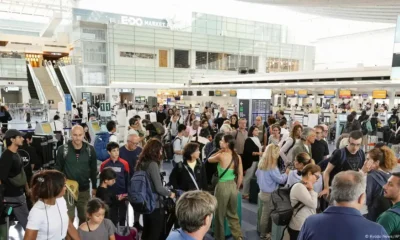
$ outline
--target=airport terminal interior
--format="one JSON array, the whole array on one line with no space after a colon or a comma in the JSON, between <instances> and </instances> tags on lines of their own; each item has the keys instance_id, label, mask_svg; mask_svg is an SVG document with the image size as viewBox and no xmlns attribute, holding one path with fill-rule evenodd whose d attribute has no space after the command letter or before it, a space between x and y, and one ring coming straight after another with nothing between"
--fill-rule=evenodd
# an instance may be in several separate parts
<instances>
[{"instance_id":1,"label":"airport terminal interior","mask_svg":"<svg viewBox=\"0 0 400 240\"><path fill-rule=\"evenodd\" d=\"M400 0L151 0L143 1L113 0L1 0L0 8L0 240L123 239L136 240L194 239L270 240L318 239L331 240L378 238L400 239L400 56ZM328 226L340 222L344 224L331 233L321 225ZM347 211L360 218L354 220L335 211ZM64 180L53 180L60 171ZM61 181L62 190L56 190L57 181ZM345 174L353 175L344 183ZM104 205L107 210L98 216ZM209 198L217 203L204 202Z\"/></svg>"}]
</instances>

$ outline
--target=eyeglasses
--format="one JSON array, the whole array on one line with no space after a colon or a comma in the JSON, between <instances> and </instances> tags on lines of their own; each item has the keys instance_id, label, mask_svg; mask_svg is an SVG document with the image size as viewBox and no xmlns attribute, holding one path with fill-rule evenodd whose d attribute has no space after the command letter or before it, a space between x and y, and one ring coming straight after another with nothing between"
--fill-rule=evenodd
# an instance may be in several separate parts
<instances>
[{"instance_id":1,"label":"eyeglasses","mask_svg":"<svg viewBox=\"0 0 400 240\"><path fill-rule=\"evenodd\" d=\"M140 143L137 143L133 142L129 140L126 142L133 144L134 145L138 145Z\"/></svg>"},{"instance_id":2,"label":"eyeglasses","mask_svg":"<svg viewBox=\"0 0 400 240\"><path fill-rule=\"evenodd\" d=\"M312 174L316 177L317 182L319 180L320 176L321 175L316 174Z\"/></svg>"},{"instance_id":3,"label":"eyeglasses","mask_svg":"<svg viewBox=\"0 0 400 240\"><path fill-rule=\"evenodd\" d=\"M322 134L322 132L316 132L316 134Z\"/></svg>"}]
</instances>

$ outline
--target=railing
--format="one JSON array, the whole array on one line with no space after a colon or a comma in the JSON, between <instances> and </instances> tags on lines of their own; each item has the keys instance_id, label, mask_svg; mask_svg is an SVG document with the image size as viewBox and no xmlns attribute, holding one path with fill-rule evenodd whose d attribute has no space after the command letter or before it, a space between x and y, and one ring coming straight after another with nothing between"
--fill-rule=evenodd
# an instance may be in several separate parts
<instances>
[{"instance_id":1,"label":"railing","mask_svg":"<svg viewBox=\"0 0 400 240\"><path fill-rule=\"evenodd\" d=\"M36 76L34 71L33 70L32 66L28 63L28 68L30 72L36 91L38 95L39 101L42 103L46 103L47 101L46 97L45 96L44 92L39 80Z\"/></svg>"},{"instance_id":2,"label":"railing","mask_svg":"<svg viewBox=\"0 0 400 240\"><path fill-rule=\"evenodd\" d=\"M65 103L65 99L63 90L62 89L61 85L55 72L53 65L50 63L52 62L48 62L44 65L46 65L46 69L53 84L53 86L55 86L57 90L60 95L61 99L62 102Z\"/></svg>"},{"instance_id":3,"label":"railing","mask_svg":"<svg viewBox=\"0 0 400 240\"><path fill-rule=\"evenodd\" d=\"M73 87L71 85L68 74L65 72L66 70L64 66L59 66L59 68L64 79L64 81L70 93L72 100L72 101L76 103L77 102L76 99L75 92L74 94Z\"/></svg>"}]
</instances>

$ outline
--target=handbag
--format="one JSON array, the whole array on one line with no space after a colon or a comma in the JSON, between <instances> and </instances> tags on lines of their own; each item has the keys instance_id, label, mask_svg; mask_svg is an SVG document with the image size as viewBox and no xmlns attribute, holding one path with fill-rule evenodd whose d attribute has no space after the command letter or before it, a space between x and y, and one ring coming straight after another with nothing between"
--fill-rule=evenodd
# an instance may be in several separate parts
<instances>
[{"instance_id":1,"label":"handbag","mask_svg":"<svg viewBox=\"0 0 400 240\"><path fill-rule=\"evenodd\" d=\"M212 188L212 190L214 190L216 186L219 181L219 179L221 179L226 173L230 168L230 167L233 163L233 158L230 163L223 173L220 176L218 175L218 171L214 173L214 176L213 174L211 182Z\"/></svg>"},{"instance_id":2,"label":"handbag","mask_svg":"<svg viewBox=\"0 0 400 240\"><path fill-rule=\"evenodd\" d=\"M11 184L16 187L24 187L27 182L27 178L23 166L20 173L13 177L9 178L8 179Z\"/></svg>"},{"instance_id":3,"label":"handbag","mask_svg":"<svg viewBox=\"0 0 400 240\"><path fill-rule=\"evenodd\" d=\"M195 185L197 190L200 190L196 181L194 177L187 167L188 166L184 165L185 168L188 172L192 180Z\"/></svg>"},{"instance_id":4,"label":"handbag","mask_svg":"<svg viewBox=\"0 0 400 240\"><path fill-rule=\"evenodd\" d=\"M79 192L79 183L77 181L73 180L67 179L65 185L67 189L67 194L68 194L76 201L78 200Z\"/></svg>"}]
</instances>

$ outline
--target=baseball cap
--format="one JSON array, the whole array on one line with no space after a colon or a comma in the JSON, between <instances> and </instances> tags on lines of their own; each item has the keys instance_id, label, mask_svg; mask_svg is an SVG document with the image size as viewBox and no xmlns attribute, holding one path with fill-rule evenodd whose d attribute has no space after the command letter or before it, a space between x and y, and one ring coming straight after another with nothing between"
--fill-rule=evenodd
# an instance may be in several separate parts
<instances>
[{"instance_id":1,"label":"baseball cap","mask_svg":"<svg viewBox=\"0 0 400 240\"><path fill-rule=\"evenodd\" d=\"M23 136L26 134L15 129L10 129L6 131L4 138L14 138L18 136L24 137Z\"/></svg>"}]
</instances>

